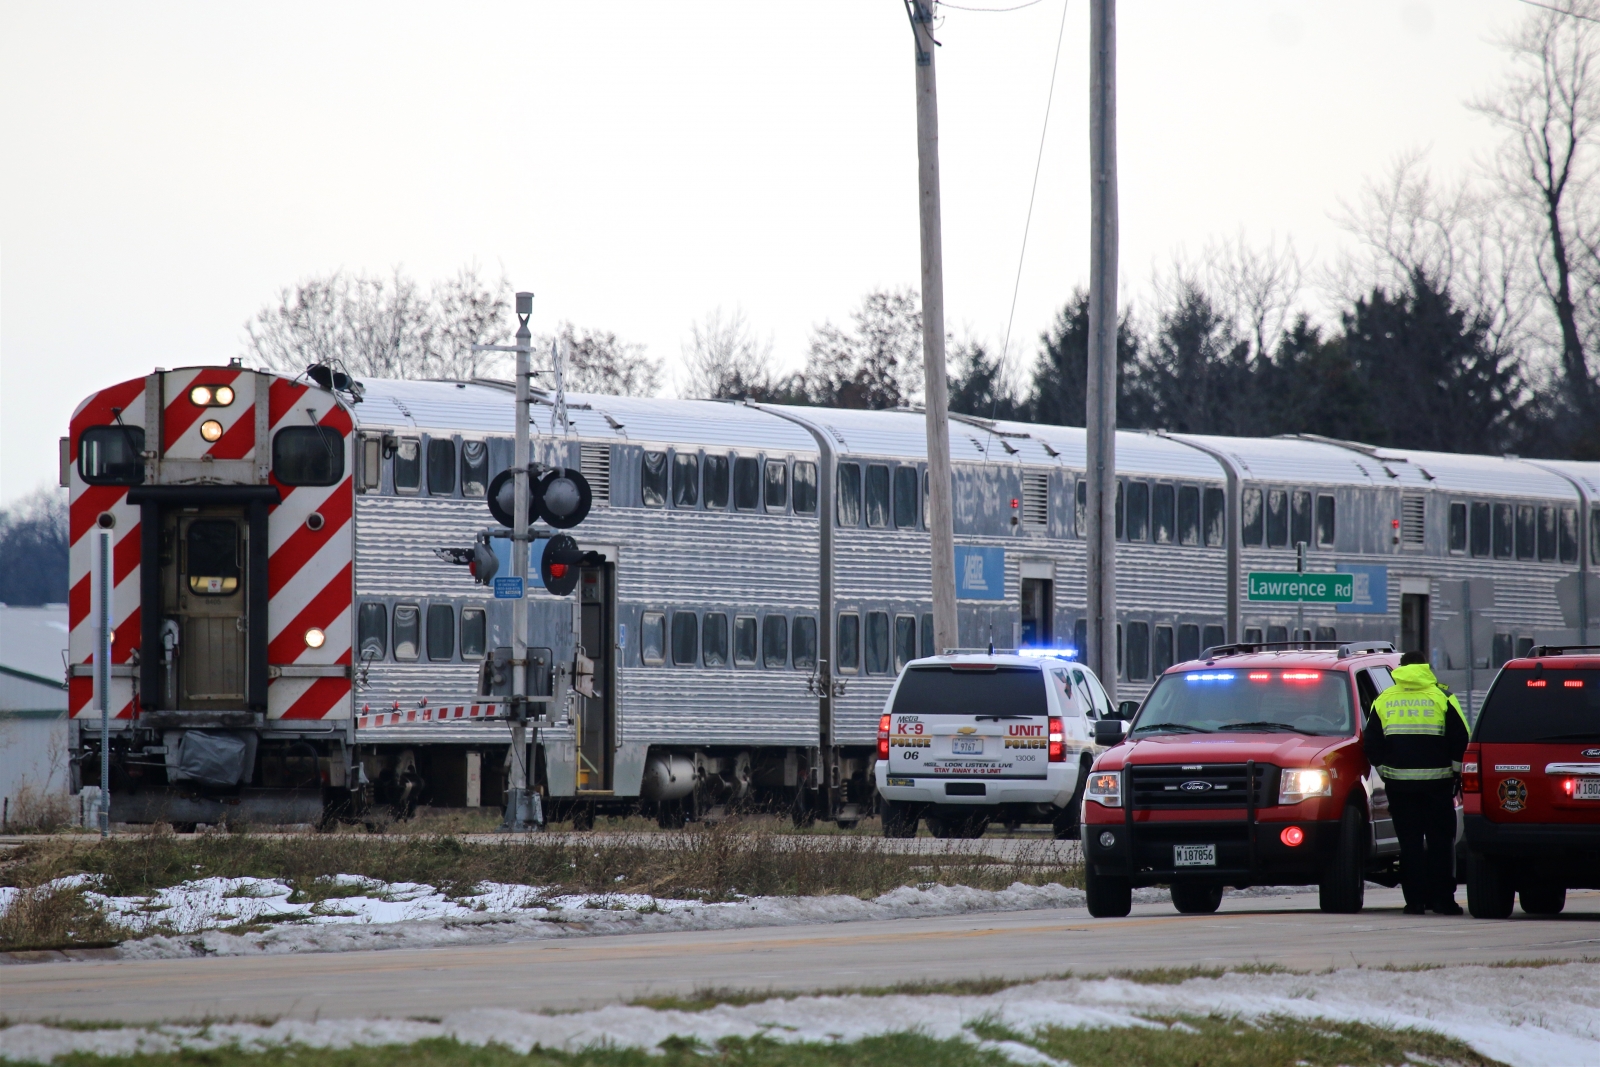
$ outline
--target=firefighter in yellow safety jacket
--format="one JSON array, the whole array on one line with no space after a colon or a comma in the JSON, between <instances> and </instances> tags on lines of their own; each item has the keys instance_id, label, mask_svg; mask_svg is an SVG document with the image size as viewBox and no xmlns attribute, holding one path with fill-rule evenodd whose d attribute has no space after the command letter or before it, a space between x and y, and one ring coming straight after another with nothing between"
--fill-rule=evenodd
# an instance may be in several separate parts
<instances>
[{"instance_id":1,"label":"firefighter in yellow safety jacket","mask_svg":"<svg viewBox=\"0 0 1600 1067\"><path fill-rule=\"evenodd\" d=\"M1400 847L1400 871L1406 914L1421 914L1427 909L1443 915L1461 915L1463 909L1455 902L1454 851L1456 823L1453 799L1470 730L1458 701L1439 683L1421 652L1406 653L1392 675L1395 683L1376 698L1367 717L1363 737L1365 754L1384 780L1391 815Z\"/></svg>"}]
</instances>

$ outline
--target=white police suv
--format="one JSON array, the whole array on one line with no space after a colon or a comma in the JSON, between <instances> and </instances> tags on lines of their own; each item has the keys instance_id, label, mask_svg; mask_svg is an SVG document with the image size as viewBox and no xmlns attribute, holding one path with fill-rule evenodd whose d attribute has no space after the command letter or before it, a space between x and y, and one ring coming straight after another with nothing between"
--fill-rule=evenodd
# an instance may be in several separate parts
<instances>
[{"instance_id":1,"label":"white police suv","mask_svg":"<svg viewBox=\"0 0 1600 1067\"><path fill-rule=\"evenodd\" d=\"M912 661L901 672L880 719L875 770L885 837L912 837L921 818L935 837L980 837L993 819L1012 827L1025 823L1050 823L1057 838L1077 838L1084 784L1099 748L1094 745L1093 722L1118 717L1094 673L1062 651L1023 650L1019 652L959 652Z\"/></svg>"}]
</instances>

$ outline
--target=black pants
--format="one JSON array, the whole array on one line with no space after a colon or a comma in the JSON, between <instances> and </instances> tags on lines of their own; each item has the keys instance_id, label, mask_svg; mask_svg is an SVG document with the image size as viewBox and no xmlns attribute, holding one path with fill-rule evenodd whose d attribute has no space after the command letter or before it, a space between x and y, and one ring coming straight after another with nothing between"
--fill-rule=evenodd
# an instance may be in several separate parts
<instances>
[{"instance_id":1,"label":"black pants","mask_svg":"<svg viewBox=\"0 0 1600 1067\"><path fill-rule=\"evenodd\" d=\"M1434 907L1454 899L1454 851L1456 822L1453 799L1455 785L1452 778L1438 781L1386 783L1390 811L1400 848L1400 873L1404 899L1408 906Z\"/></svg>"}]
</instances>

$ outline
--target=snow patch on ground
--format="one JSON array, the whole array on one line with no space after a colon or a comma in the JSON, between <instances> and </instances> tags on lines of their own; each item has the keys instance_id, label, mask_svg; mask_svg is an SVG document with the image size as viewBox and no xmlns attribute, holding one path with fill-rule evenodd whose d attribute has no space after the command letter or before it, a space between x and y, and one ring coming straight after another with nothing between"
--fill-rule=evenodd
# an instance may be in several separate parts
<instances>
[{"instance_id":1,"label":"snow patch on ground","mask_svg":"<svg viewBox=\"0 0 1600 1067\"><path fill-rule=\"evenodd\" d=\"M1600 966L1572 964L1543 968L1458 967L1421 973L1349 970L1309 976L1232 974L1152 987L1114 978L1040 982L988 996L805 996L693 1013L621 1006L565 1015L543 1015L507 1010L477 1010L452 1014L437 1023L406 1020L332 1020L78 1031L26 1024L0 1030L0 1060L42 1063L75 1052L112 1056L216 1048L261 1049L293 1044L322 1047L399 1044L446 1036L473 1045L497 1043L525 1053L535 1047L575 1051L600 1044L651 1049L672 1036L713 1044L726 1037L765 1036L780 1042L850 1042L886 1033L916 1030L937 1038L962 1039L1001 1052L1019 1064L1038 1065L1047 1059L1025 1043L980 1041L968 1027L986 1019L1028 1036L1043 1028L1150 1026L1147 1015L1220 1013L1253 1020L1275 1015L1434 1030L1469 1043L1481 1053L1520 1067L1541 1067L1600 1062Z\"/></svg>"}]
</instances>

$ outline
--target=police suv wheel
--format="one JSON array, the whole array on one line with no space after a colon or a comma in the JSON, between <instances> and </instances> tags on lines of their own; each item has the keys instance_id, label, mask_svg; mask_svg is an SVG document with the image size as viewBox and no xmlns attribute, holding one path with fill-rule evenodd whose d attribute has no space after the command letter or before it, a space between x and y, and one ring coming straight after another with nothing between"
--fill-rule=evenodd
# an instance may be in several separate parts
<instances>
[{"instance_id":1,"label":"police suv wheel","mask_svg":"<svg viewBox=\"0 0 1600 1067\"><path fill-rule=\"evenodd\" d=\"M887 838L911 838L916 836L919 813L915 805L902 801L884 800L882 804L882 817L883 835Z\"/></svg>"}]
</instances>

